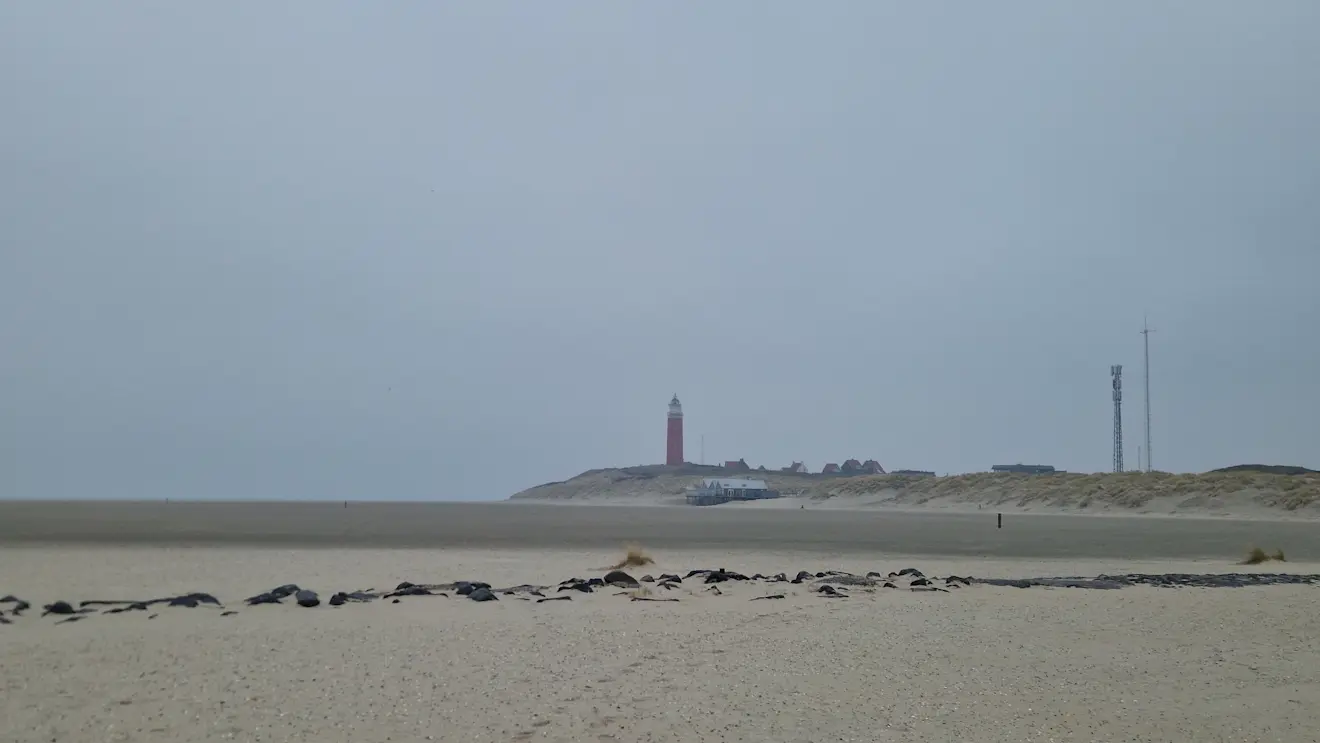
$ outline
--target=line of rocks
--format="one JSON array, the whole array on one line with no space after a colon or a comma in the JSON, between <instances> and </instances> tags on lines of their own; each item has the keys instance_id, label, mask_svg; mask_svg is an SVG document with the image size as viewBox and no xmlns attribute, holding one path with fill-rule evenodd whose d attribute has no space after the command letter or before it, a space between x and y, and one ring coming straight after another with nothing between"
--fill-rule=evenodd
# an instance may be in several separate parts
<instances>
[{"instance_id":1,"label":"line of rocks","mask_svg":"<svg viewBox=\"0 0 1320 743\"><path fill-rule=\"evenodd\" d=\"M746 575L721 568L691 570L685 575L665 574L635 578L623 570L613 570L600 577L584 578L572 577L552 586L525 584L498 589L482 581L458 581L440 584L402 582L387 592L370 589L334 593L326 603L333 607L382 599L398 603L404 598L457 595L475 602L499 601L500 596L539 603L572 600L573 595L616 588L616 595L627 595L634 601L679 601L675 598L653 596L651 587L669 592L691 583L703 584L706 592L722 596L721 583L810 584L812 594L826 598L848 598L854 590L905 589L914 592L946 592L975 585L1023 588L1039 587L1114 590L1140 585L1163 588L1226 588L1274 585L1320 585L1320 575L1265 573L1199 574L1128 574L1087 577L1048 577L1021 579L979 578L952 575L941 577L927 576L914 567L887 573L871 572L861 575L835 570L814 572L802 570L790 578L787 573ZM41 616L53 615L63 617L58 623L75 622L95 613L150 612L147 619L154 619L156 606L191 608L210 606L222 609L222 616L234 615L214 596L205 592L142 600L86 600L74 605L63 600L44 605ZM243 600L248 607L284 603L287 598L300 607L313 608L323 603L318 592L287 583ZM30 603L11 595L0 597L0 625L7 625L32 607ZM784 592L757 596L751 600L784 599Z\"/></svg>"}]
</instances>

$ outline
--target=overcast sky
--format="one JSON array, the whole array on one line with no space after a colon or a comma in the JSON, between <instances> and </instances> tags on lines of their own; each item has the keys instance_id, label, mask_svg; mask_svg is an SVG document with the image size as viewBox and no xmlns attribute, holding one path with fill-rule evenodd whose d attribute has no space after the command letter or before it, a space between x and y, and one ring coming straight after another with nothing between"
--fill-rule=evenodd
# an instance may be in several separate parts
<instances>
[{"instance_id":1,"label":"overcast sky","mask_svg":"<svg viewBox=\"0 0 1320 743\"><path fill-rule=\"evenodd\" d=\"M591 468L663 461L666 405L675 392L685 404L688 459L747 459L754 467L876 458L886 467L965 472L1017 461L1104 472L1111 458L1110 364L1125 365L1128 467L1142 439L1141 316L1150 313L1155 468L1190 472L1250 461L1320 467L1320 3L1310 0L1077 3L695 2L179 3L7 2L0 14L0 495L21 497L494 498Z\"/></svg>"}]
</instances>

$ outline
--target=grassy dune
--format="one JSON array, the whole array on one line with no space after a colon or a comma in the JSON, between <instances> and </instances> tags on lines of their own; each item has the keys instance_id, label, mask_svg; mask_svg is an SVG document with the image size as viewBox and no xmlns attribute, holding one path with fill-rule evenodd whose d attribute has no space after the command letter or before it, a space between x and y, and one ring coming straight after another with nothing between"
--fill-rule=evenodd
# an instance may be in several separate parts
<instances>
[{"instance_id":1,"label":"grassy dune","mask_svg":"<svg viewBox=\"0 0 1320 743\"><path fill-rule=\"evenodd\" d=\"M921 477L894 475L844 477L774 473L751 473L792 498L792 504L850 507L928 507L949 509L987 507L1041 511L1187 513L1214 515L1290 514L1320 516L1320 474L1285 475L1245 470L1200 474L1126 473L1030 475L979 473L942 477ZM713 473L658 467L593 470L567 481L535 487L514 495L513 500L657 503L680 503L684 488Z\"/></svg>"}]
</instances>

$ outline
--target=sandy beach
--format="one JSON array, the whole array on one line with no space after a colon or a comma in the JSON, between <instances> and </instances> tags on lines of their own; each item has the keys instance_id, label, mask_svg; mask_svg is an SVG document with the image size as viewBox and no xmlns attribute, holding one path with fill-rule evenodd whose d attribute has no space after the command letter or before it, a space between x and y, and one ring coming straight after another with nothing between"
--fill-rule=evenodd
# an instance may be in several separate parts
<instances>
[{"instance_id":1,"label":"sandy beach","mask_svg":"<svg viewBox=\"0 0 1320 743\"><path fill-rule=\"evenodd\" d=\"M1320 588L1308 585L1221 588L1023 589L976 584L942 592L856 587L843 599L819 594L820 582L729 581L712 587L692 577L668 592L644 583L646 594L678 601L632 602L635 591L599 590L544 604L509 594L483 604L458 596L414 596L341 606L244 605L243 598L292 582L321 594L476 579L498 587L602 576L627 542L640 542L657 563L628 571L637 577L707 568L753 573L841 570L861 575L916 567L929 576L1022 577L1145 573L1320 572L1315 525L1182 519L1017 516L1002 530L952 514L844 517L786 511L715 511L471 504L340 506L321 504L168 504L93 504L2 504L0 508L0 592L29 600L33 608L0 628L0 740L7 741L753 741L1312 740L1320 719ZM73 624L40 612L55 600L139 599L207 591L225 605L88 615ZM1287 551L1290 561L1249 568L1235 564L1248 543Z\"/></svg>"}]
</instances>

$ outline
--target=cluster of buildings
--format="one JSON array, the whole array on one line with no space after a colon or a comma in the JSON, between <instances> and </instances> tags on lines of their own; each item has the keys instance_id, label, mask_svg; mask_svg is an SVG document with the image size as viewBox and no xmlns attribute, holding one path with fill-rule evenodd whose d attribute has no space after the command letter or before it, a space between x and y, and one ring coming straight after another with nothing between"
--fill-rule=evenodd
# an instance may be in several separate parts
<instances>
[{"instance_id":1,"label":"cluster of buildings","mask_svg":"<svg viewBox=\"0 0 1320 743\"><path fill-rule=\"evenodd\" d=\"M738 500L754 500L779 497L779 493L768 488L763 480L739 478L706 478L701 485L687 489L686 498L688 503L694 505L711 505ZM685 466L683 438L683 413L681 403L676 394L670 400L667 419L666 465L676 467ZM841 463L827 463L818 474L844 476L889 474L913 476L935 476L936 472L917 470L896 470L888 474L876 459L861 460L850 458ZM994 465L990 470L1000 473L1039 474L1053 474L1061 471L1047 465L1012 464L1008 465ZM745 459L723 461L723 469L734 472L753 472ZM794 462L788 466L780 468L780 472L798 474L812 474L802 462ZM765 466L758 466L754 471L767 472Z\"/></svg>"}]
</instances>

